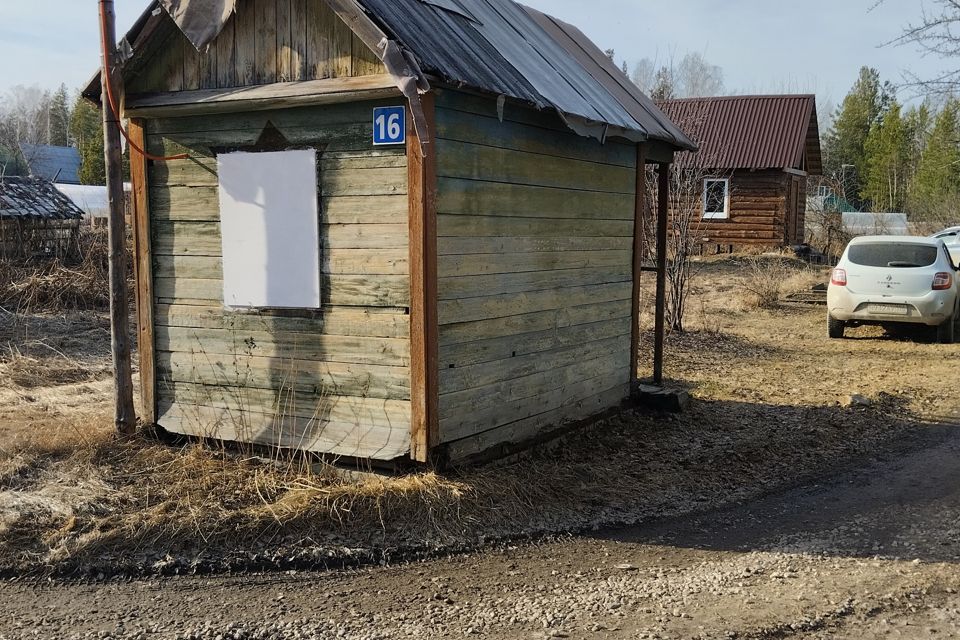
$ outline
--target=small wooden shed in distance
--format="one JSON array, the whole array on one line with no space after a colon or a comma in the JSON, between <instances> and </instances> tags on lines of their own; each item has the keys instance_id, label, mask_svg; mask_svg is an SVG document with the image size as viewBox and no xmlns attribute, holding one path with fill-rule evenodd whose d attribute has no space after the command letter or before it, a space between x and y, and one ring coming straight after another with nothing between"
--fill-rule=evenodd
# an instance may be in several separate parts
<instances>
[{"instance_id":1,"label":"small wooden shed in distance","mask_svg":"<svg viewBox=\"0 0 960 640\"><path fill-rule=\"evenodd\" d=\"M679 99L662 102L658 105L696 141L700 150L694 154L681 154L677 160L678 171L690 170L703 177L702 210L699 231L705 238L705 245L724 250L734 247L754 247L773 248L802 244L805 238L805 218L808 175L822 175L821 147L815 95L760 95Z\"/></svg>"},{"instance_id":2,"label":"small wooden shed in distance","mask_svg":"<svg viewBox=\"0 0 960 640\"><path fill-rule=\"evenodd\" d=\"M151 154L190 157L155 162L134 154L140 352L145 418L172 432L309 450L342 457L378 460L461 460L615 408L629 396L636 372L641 200L646 163L670 164L676 151L695 147L583 34L569 25L507 0L235 0L208 0L156 2L127 37L134 54L123 66L124 108L133 135ZM96 81L86 95L100 100Z\"/></svg>"}]
</instances>

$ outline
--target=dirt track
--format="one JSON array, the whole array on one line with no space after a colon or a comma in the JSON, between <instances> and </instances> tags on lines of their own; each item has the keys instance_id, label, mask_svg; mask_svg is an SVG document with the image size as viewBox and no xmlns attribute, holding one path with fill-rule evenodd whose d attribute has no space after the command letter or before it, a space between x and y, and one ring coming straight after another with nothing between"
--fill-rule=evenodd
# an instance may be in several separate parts
<instances>
[{"instance_id":1,"label":"dirt track","mask_svg":"<svg viewBox=\"0 0 960 640\"><path fill-rule=\"evenodd\" d=\"M526 546L420 564L343 573L255 575L64 586L9 583L0 586L5 615L0 620L0 637L223 638L368 638L477 636L495 638L567 637L656 638L948 638L960 632L960 429L931 427L916 451L826 483L699 517L536 546Z\"/></svg>"},{"instance_id":2,"label":"dirt track","mask_svg":"<svg viewBox=\"0 0 960 640\"><path fill-rule=\"evenodd\" d=\"M739 303L740 276L724 267L705 272L690 307L689 333L668 342L669 372L698 399L690 413L667 421L649 417L622 426L611 442L618 456L603 459L621 473L583 474L593 501L572 504L563 522L589 520L593 513L658 514L713 509L722 502L782 488L770 498L700 516L547 544L500 549L421 564L350 572L248 575L85 585L17 582L0 584L0 637L241 638L547 637L700 638L939 638L960 636L960 432L958 428L923 426L923 421L960 422L955 369L960 346L935 345L922 335L893 339L870 327L855 331L847 342L828 341L820 309L754 310ZM53 428L75 429L107 413L109 384L105 380L45 387L0 389L0 435L13 439ZM476 528L496 530L504 516L491 512ZM64 496L67 485L56 481L38 488ZM836 479L839 467L854 464L863 470ZM592 441L589 431L566 444L577 448ZM784 493L782 487L806 478L805 488ZM525 463L528 470L552 469L542 460ZM338 531L338 540L357 539L354 531ZM865 403L845 406L856 393ZM551 475L529 480L549 484Z\"/></svg>"}]
</instances>

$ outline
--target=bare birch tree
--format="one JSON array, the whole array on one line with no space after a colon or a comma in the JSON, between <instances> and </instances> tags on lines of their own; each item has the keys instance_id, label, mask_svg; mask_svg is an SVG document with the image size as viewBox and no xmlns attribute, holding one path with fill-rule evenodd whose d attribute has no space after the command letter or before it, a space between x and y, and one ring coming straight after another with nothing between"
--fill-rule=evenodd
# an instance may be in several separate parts
<instances>
[{"instance_id":1,"label":"bare birch tree","mask_svg":"<svg viewBox=\"0 0 960 640\"><path fill-rule=\"evenodd\" d=\"M918 20L907 25L902 34L887 44L900 45L915 44L925 54L947 60L960 59L960 0L930 0L917 4L920 14ZM921 90L925 95L954 95L960 92L960 68L954 65L953 69L932 77L924 77L912 72L905 72L907 84ZM878 0L877 5L883 4L885 0Z\"/></svg>"},{"instance_id":2,"label":"bare birch tree","mask_svg":"<svg viewBox=\"0 0 960 640\"><path fill-rule=\"evenodd\" d=\"M712 150L710 156L697 154L695 158L686 153L679 154L670 171L669 216L667 240L667 272L666 321L670 331L683 332L687 304L692 285L699 273L694 258L702 254L704 245L710 240L704 224L704 202L706 181L712 179L730 179L730 172L714 169L713 165L720 164L713 159L721 150ZM702 130L703 115L696 114L675 123L684 131L696 138L696 132ZM649 211L657 212L657 175L650 169L647 178ZM645 238L656 239L656 215L651 215L646 218ZM647 243L648 260L656 261L656 244L652 240Z\"/></svg>"}]
</instances>

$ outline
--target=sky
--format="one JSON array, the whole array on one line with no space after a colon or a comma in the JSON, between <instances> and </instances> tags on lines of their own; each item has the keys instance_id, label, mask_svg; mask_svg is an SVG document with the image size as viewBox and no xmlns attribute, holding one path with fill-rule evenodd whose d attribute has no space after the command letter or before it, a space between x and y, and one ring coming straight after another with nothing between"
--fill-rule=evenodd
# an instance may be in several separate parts
<instances>
[{"instance_id":1,"label":"sky","mask_svg":"<svg viewBox=\"0 0 960 640\"><path fill-rule=\"evenodd\" d=\"M906 69L921 76L934 74L946 64L940 60L924 57L913 47L880 47L899 34L905 25L919 18L922 5L933 0L892 0L872 10L875 0L675 0L526 0L528 4L580 27L603 49L615 49L618 61L626 60L631 67L643 57L663 62L682 57L686 52L698 52L724 70L727 90L738 93L785 92L814 92L822 102L840 103L857 76L862 65L877 67L883 79L899 83ZM53 89L64 83L73 90L86 83L98 66L97 4L95 0L0 0L0 94L15 85L35 85ZM118 33L124 33L147 5L147 0L116 0Z\"/></svg>"}]
</instances>

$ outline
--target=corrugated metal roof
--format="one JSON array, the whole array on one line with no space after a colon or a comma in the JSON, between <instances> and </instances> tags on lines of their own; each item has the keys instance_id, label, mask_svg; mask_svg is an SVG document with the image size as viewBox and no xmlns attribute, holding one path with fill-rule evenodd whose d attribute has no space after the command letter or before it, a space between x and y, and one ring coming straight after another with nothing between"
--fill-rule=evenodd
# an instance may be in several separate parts
<instances>
[{"instance_id":1,"label":"corrugated metal roof","mask_svg":"<svg viewBox=\"0 0 960 640\"><path fill-rule=\"evenodd\" d=\"M7 177L0 180L0 219L34 219L65 220L82 219L84 212L66 196L56 189L53 183L41 179L31 178Z\"/></svg>"},{"instance_id":2,"label":"corrugated metal roof","mask_svg":"<svg viewBox=\"0 0 960 640\"><path fill-rule=\"evenodd\" d=\"M616 66L600 49L575 27L510 0L475 0L467 5L473 20L428 0L360 0L361 4L382 27L415 55L423 71L455 85L462 85L526 101L540 108L553 108L565 116L571 127L583 134L603 136L602 127L608 135L619 135L638 140L658 140L682 149L693 149L694 145Z\"/></svg>"},{"instance_id":3,"label":"corrugated metal roof","mask_svg":"<svg viewBox=\"0 0 960 640\"><path fill-rule=\"evenodd\" d=\"M664 112L690 135L700 148L697 154L682 154L676 158L679 165L715 169L766 169L781 168L805 169L812 174L821 174L822 165L815 97L811 95L770 95L697 98L663 101L658 103Z\"/></svg>"},{"instance_id":4,"label":"corrugated metal roof","mask_svg":"<svg viewBox=\"0 0 960 640\"><path fill-rule=\"evenodd\" d=\"M423 72L452 84L524 101L538 108L556 109L576 132L597 137L620 136L638 141L657 140L677 149L695 149L694 143L582 33L572 26L510 0L354 0L384 32L412 54ZM219 32L221 15L222 0L164 0L164 4L175 4L180 21L205 33ZM160 20L148 11L126 37L134 47L134 57L127 63L135 66L143 63L136 54L145 47L150 20ZM99 95L99 79L93 80L84 93L93 99Z\"/></svg>"},{"instance_id":5,"label":"corrugated metal roof","mask_svg":"<svg viewBox=\"0 0 960 640\"><path fill-rule=\"evenodd\" d=\"M20 148L32 177L65 184L80 184L79 172L81 167L81 158L78 150L72 147L67 147L21 143Z\"/></svg>"}]
</instances>

